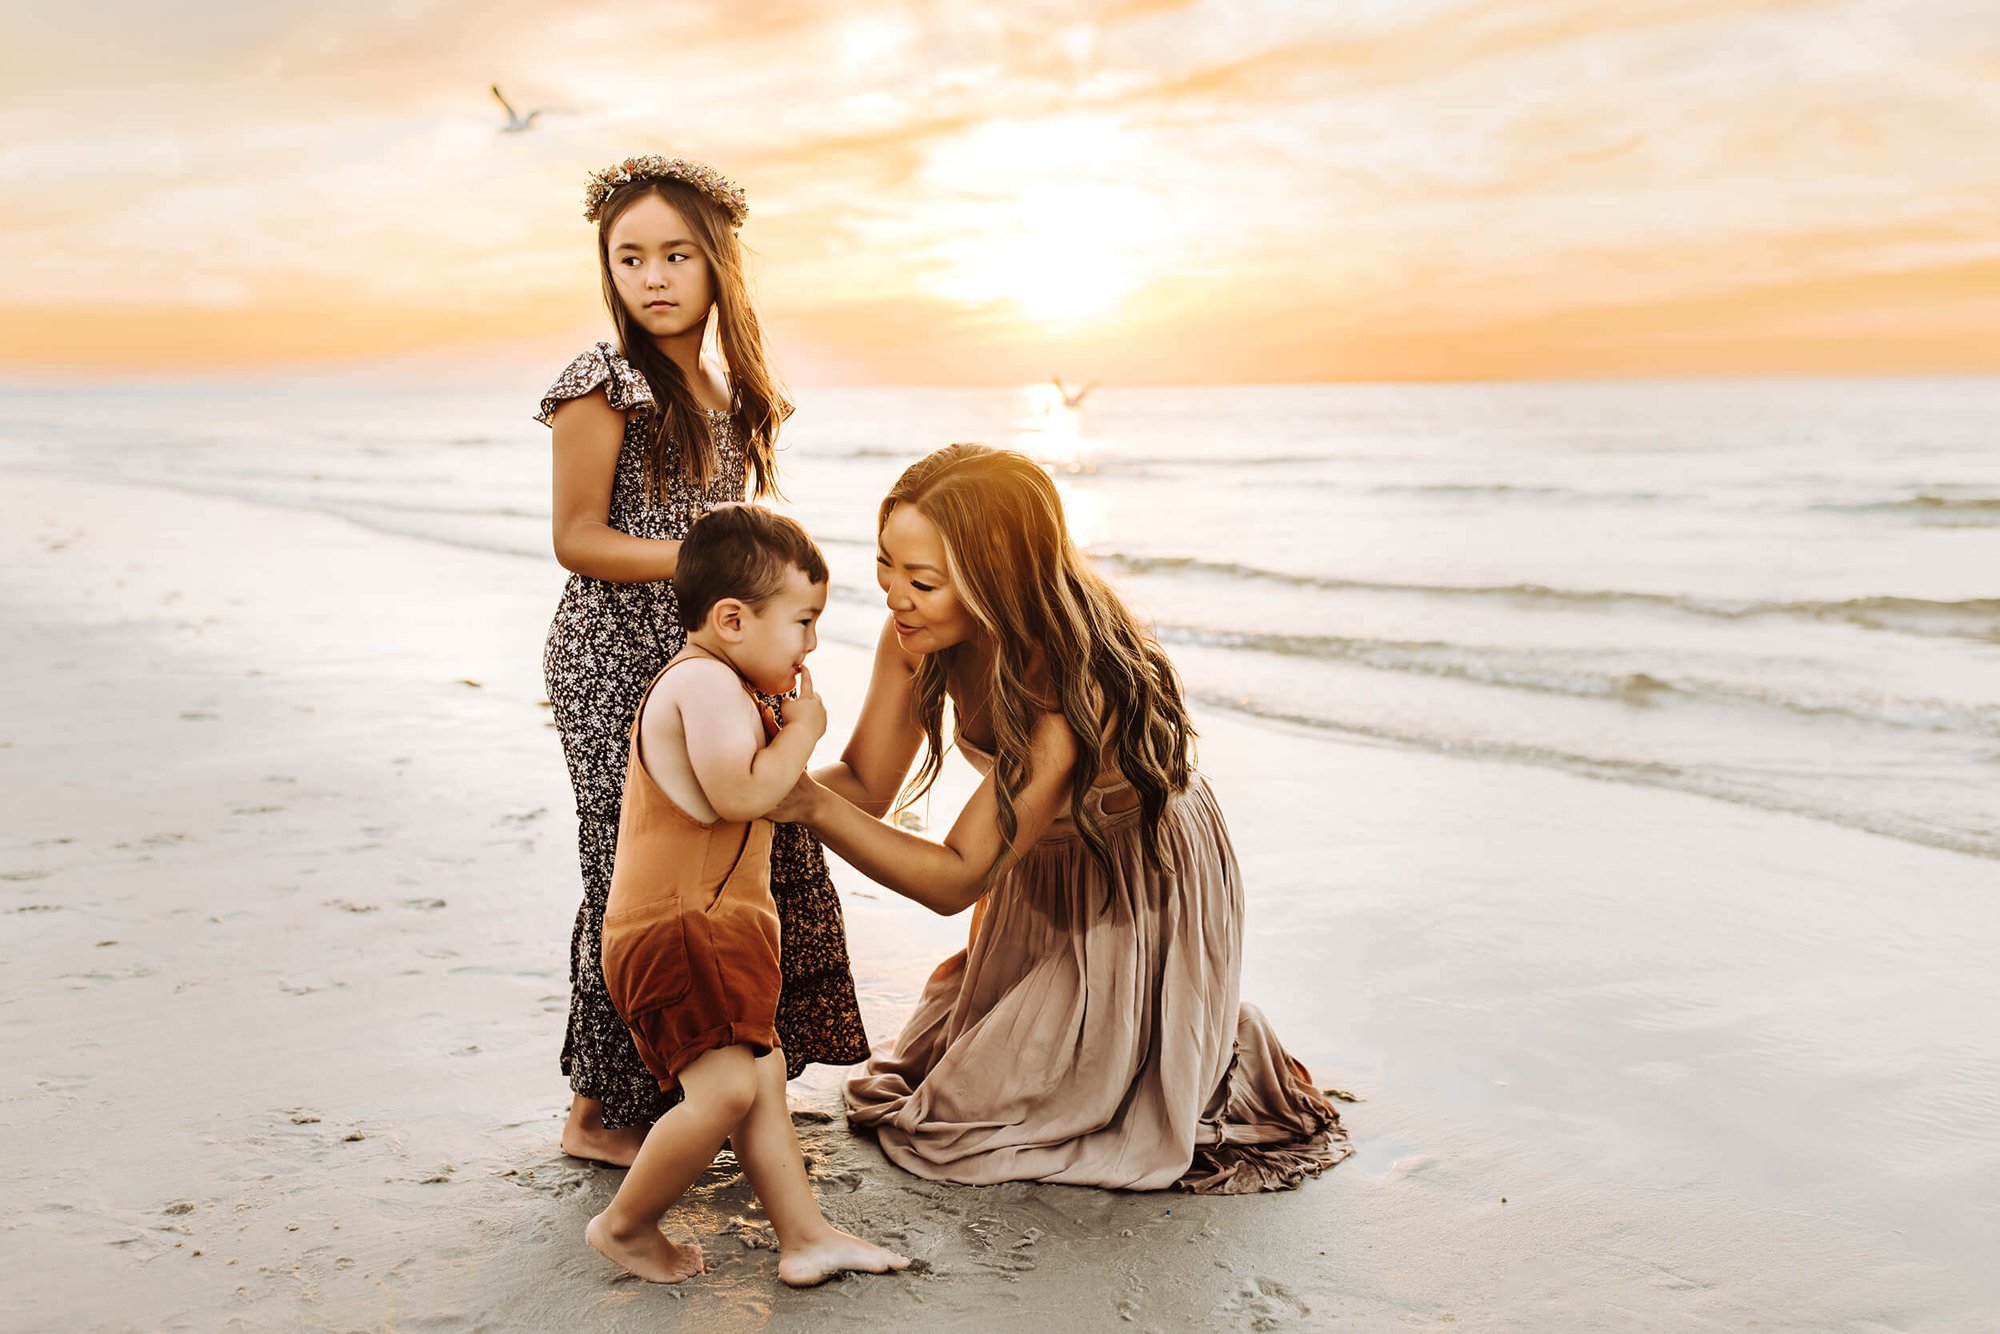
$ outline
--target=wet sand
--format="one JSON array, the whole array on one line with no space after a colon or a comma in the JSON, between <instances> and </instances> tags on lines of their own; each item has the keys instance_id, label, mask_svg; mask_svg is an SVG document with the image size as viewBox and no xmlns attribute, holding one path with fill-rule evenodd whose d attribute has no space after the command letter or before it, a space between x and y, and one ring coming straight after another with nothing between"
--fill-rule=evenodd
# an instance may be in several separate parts
<instances>
[{"instance_id":1,"label":"wet sand","mask_svg":"<svg viewBox=\"0 0 2000 1334\"><path fill-rule=\"evenodd\" d=\"M1244 987L1321 1081L1351 1090L1356 1157L1294 1194L1221 1200L1030 1186L938 1187L901 1174L839 1119L836 1072L815 1068L791 1091L830 1218L921 1258L924 1272L784 1290L761 1216L725 1160L668 1226L708 1248L712 1273L676 1290L621 1279L580 1237L618 1178L554 1150L565 1090L557 1073L575 873L567 787L539 681L539 641L562 577L554 566L374 534L336 520L166 492L8 474L0 491L0 591L8 704L0 740L0 1187L0 1325L9 1328L803 1328L1548 1328L1979 1329L2000 1324L2000 976L2000 865L1690 796L1293 734L1203 714L1203 758L1243 853L1251 904ZM890 1038L929 969L965 932L847 873L843 898L870 1033ZM833 644L814 661L840 736L860 697L865 655Z\"/></svg>"}]
</instances>

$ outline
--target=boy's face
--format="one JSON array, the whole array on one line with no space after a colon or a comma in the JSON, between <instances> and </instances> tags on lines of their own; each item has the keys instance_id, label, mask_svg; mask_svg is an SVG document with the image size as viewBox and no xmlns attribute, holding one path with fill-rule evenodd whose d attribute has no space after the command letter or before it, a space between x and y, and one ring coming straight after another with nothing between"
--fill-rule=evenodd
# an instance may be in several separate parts
<instances>
[{"instance_id":1,"label":"boy's face","mask_svg":"<svg viewBox=\"0 0 2000 1334\"><path fill-rule=\"evenodd\" d=\"M759 609L745 607L741 618L742 636L732 649L731 658L738 671L758 690L768 694L784 694L794 688L806 657L817 647L816 624L827 602L828 582L814 584L795 566L787 570L782 588Z\"/></svg>"}]
</instances>

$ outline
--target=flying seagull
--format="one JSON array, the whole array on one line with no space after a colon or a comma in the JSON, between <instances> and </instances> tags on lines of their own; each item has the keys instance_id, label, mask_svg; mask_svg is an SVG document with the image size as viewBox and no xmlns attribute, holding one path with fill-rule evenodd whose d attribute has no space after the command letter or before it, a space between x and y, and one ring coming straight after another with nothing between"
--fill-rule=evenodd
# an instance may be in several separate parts
<instances>
[{"instance_id":1,"label":"flying seagull","mask_svg":"<svg viewBox=\"0 0 2000 1334\"><path fill-rule=\"evenodd\" d=\"M543 113L539 109L530 111L524 118L518 113L502 94L497 84L491 86L491 93L507 113L508 121L501 129L501 133L519 133L532 128L537 117Z\"/></svg>"},{"instance_id":2,"label":"flying seagull","mask_svg":"<svg viewBox=\"0 0 2000 1334\"><path fill-rule=\"evenodd\" d=\"M1056 387L1066 408L1079 409L1090 392L1098 385L1099 381L1093 380L1074 392L1070 391L1063 383L1059 377L1052 377L1051 383Z\"/></svg>"}]
</instances>

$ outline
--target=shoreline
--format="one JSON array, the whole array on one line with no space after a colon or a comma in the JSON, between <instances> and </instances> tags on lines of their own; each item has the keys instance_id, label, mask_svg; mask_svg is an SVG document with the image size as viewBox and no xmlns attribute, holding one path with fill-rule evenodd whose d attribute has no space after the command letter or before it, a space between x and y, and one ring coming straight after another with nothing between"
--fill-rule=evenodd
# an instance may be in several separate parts
<instances>
[{"instance_id":1,"label":"shoreline","mask_svg":"<svg viewBox=\"0 0 2000 1334\"><path fill-rule=\"evenodd\" d=\"M1744 766L1675 762L1672 747L1626 756L1598 752L1587 744L1567 748L1555 737L1474 734L1481 729L1410 727L1392 700L1384 711L1345 709L1317 714L1294 692L1263 692L1197 671L1188 684L1190 702L1256 726L1295 730L1329 741L1378 744L1456 759L1472 758L1530 766L1579 777L1681 792L2000 862L2000 846L1990 822L1870 799L1865 786L1844 799L1759 776L1757 770L1809 772L1836 749L1821 730L1807 752L1753 759ZM504 511L514 523L511 540L469 530L448 513L323 498L314 500L262 490L148 475L133 482L194 499L235 501L314 518L331 518L393 540L413 538L451 552L510 556L535 569L548 569L545 526L518 507ZM1933 612L1990 603L1973 596L1943 601L1881 593L1827 601L1777 601L1576 587L1399 584L1361 580L1351 587L1406 592L1546 595L1593 604L1603 601L1679 607L1699 617L1735 621L1794 612L1825 614L1887 602L1928 606ZM1686 689L1643 671L1617 677L1614 687L1568 696L1592 700L1619 697L1648 711L1662 700L1703 699L1701 681ZM864 573L835 588L834 601L849 604L831 623L877 604L871 575L872 539L820 534L822 547L865 550L870 555L847 568ZM1804 714L1820 729L1837 726L1842 708L1794 700L1777 720L1796 727ZM1100 567L1114 577L1144 575L1151 558L1099 550ZM1167 646L1185 666L1208 648L1200 632L1185 638L1167 624ZM18 474L91 484L108 479L47 464L20 465ZM1872 757L1883 773L1923 772L1924 762L1908 755L1892 760ZM1282 584L1297 576L1219 563L1216 569L1270 576ZM872 649L875 627L863 623L849 646ZM1525 707L1544 693L1530 679L1513 703ZM1725 690L1706 702L1724 707L1743 702ZM1441 669L1428 684L1450 683L1459 673ZM1750 730L1774 720L1755 717L1737 720ZM1956 775L1965 782L1984 782L1984 771ZM1341 657L1323 660L1309 654L1302 660L1320 668ZM1880 610L1869 610L1856 623L1869 626ZM1165 621L1173 605L1170 599L1155 609ZM1393 645L1363 637L1354 643L1378 647ZM1546 693L1554 700L1570 694L1561 688ZM1338 698L1344 691L1338 684L1324 692ZM1364 669L1357 681L1381 675Z\"/></svg>"},{"instance_id":2,"label":"shoreline","mask_svg":"<svg viewBox=\"0 0 2000 1334\"><path fill-rule=\"evenodd\" d=\"M838 1073L817 1066L791 1088L830 1218L927 1260L926 1274L784 1290L741 1181L711 1172L669 1231L701 1235L717 1271L682 1290L620 1282L580 1239L617 1177L559 1155L559 1048L575 873L567 784L540 698L539 646L562 572L225 499L8 473L0 593L16 633L4 659L24 701L0 740L11 804L0 882L8 977L0 1115L12 1242L0 1264L0 1320L100 1327L407 1323L705 1327L723 1318L788 1327L844 1320L896 1327L1463 1326L1971 1327L2000 1320L2000 1286L1979 1264L2000 1237L2000 1050L1990 862L1693 795L1313 736L1200 710L1203 764L1232 824L1249 891L1244 988L1318 1080L1363 1096L1342 1110L1357 1156L1297 1193L1220 1199L1037 1186L937 1187L899 1173L837 1117ZM964 929L837 870L864 1013L875 1041L890 1039L929 967L962 944ZM829 644L812 664L839 739L860 695L866 654Z\"/></svg>"}]
</instances>

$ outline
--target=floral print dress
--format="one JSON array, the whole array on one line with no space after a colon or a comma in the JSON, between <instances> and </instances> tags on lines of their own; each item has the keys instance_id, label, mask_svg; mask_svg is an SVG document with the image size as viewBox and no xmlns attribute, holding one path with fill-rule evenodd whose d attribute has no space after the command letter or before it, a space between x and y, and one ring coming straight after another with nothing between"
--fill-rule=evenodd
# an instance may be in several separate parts
<instances>
[{"instance_id":1,"label":"floral print dress","mask_svg":"<svg viewBox=\"0 0 2000 1334\"><path fill-rule=\"evenodd\" d=\"M637 1125L656 1119L674 1100L645 1068L605 989L600 957L602 922L612 873L630 727L648 683L685 645L677 600L670 582L617 583L571 573L550 628L544 655L545 680L576 797L583 893L571 940L571 1001L560 1065L575 1093L602 1101L606 1127ZM771 890L780 916L783 987L776 1021L791 1077L811 1063L851 1064L867 1057L869 1046L856 1004L840 906L820 846L802 826L779 825L773 840ZM710 412L709 425L719 455L714 482L704 493L676 479L660 501L645 487L643 460L657 417L648 381L610 344L601 342L569 363L540 402L537 419L548 424L560 403L600 391L628 420L616 467L608 518L611 527L639 538L679 540L708 505L745 499L746 459L739 427L727 412Z\"/></svg>"}]
</instances>

